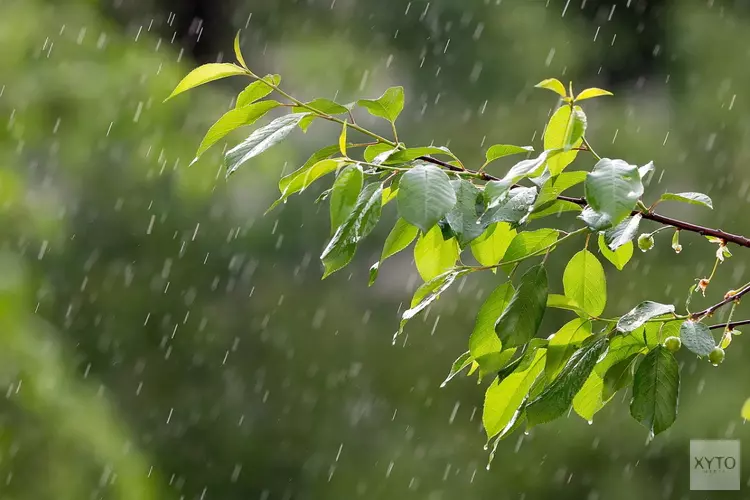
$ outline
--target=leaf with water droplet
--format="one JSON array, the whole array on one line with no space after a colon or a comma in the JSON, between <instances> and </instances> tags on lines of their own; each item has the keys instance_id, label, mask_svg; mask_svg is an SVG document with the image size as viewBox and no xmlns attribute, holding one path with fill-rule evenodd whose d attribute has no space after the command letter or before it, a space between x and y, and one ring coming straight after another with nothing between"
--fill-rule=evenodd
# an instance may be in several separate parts
<instances>
[{"instance_id":1,"label":"leaf with water droplet","mask_svg":"<svg viewBox=\"0 0 750 500\"><path fill-rule=\"evenodd\" d=\"M670 427L676 419L678 403L679 383L679 367L672 353L662 346L658 346L648 353L638 367L634 377L633 386L633 397L630 404L630 411L633 418L646 427L653 435L657 435Z\"/></svg>"},{"instance_id":2,"label":"leaf with water droplet","mask_svg":"<svg viewBox=\"0 0 750 500\"><path fill-rule=\"evenodd\" d=\"M716 346L716 342L709 329L705 324L697 322L691 320L687 320L680 325L680 338L684 346L692 352L700 356L707 356Z\"/></svg>"},{"instance_id":3,"label":"leaf with water droplet","mask_svg":"<svg viewBox=\"0 0 750 500\"><path fill-rule=\"evenodd\" d=\"M630 332L639 328L649 320L664 315L674 313L675 309L673 305L668 305L650 301L644 301L620 318L617 323L617 330L624 332Z\"/></svg>"}]
</instances>

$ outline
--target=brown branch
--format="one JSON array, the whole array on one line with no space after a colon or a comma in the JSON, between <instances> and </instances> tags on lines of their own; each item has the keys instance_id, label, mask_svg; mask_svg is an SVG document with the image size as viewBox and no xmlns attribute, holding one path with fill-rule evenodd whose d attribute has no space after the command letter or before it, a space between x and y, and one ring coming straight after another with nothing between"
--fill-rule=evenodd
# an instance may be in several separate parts
<instances>
[{"instance_id":1,"label":"brown branch","mask_svg":"<svg viewBox=\"0 0 750 500\"><path fill-rule=\"evenodd\" d=\"M731 331L734 327L750 324L750 319L745 320L735 321L734 322L718 324L709 326L709 329L722 329L727 328Z\"/></svg>"},{"instance_id":2,"label":"brown branch","mask_svg":"<svg viewBox=\"0 0 750 500\"><path fill-rule=\"evenodd\" d=\"M750 283L736 292L731 294L727 294L723 300L701 311L692 314L689 316L693 319L697 319L709 316L713 314L716 310L732 302L739 301L742 296L750 292Z\"/></svg>"}]
</instances>

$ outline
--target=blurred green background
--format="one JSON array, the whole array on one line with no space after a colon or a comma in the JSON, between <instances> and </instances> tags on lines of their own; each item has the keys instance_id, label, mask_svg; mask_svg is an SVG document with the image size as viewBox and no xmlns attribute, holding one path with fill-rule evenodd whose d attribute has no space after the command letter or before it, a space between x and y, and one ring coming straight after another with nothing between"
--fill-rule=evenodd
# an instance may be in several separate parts
<instances>
[{"instance_id":1,"label":"blurred green background","mask_svg":"<svg viewBox=\"0 0 750 500\"><path fill-rule=\"evenodd\" d=\"M394 215L390 210L349 268L322 282L318 256L328 237L327 206L312 204L322 188L309 190L265 217L261 214L277 196L276 179L301 164L314 149L334 142L338 130L323 123L296 135L225 180L218 147L193 166L187 167L206 128L228 108L245 82L227 79L161 104L179 79L196 64L231 59L231 38L242 27L245 58L256 73L281 72L284 86L301 98L335 97L341 102L380 95L388 85L404 84L408 102L398 126L407 145L445 144L471 164L494 142L539 146L543 125L555 105L554 95L531 86L550 76L612 90L617 96L586 102L591 142L602 155L658 166L646 199L668 190L701 190L714 198L715 212L691 206L663 206L664 213L748 235L750 102L748 98L750 7L746 2L715 0L448 0L407 2L394 0L66 0L0 0L0 375L6 396L0 404L0 499L543 499L653 499L714 498L715 494L689 491L689 439L745 439L744 462L750 464L750 428L739 418L740 406L750 393L747 337L737 337L720 369L680 352L683 381L678 422L648 445L647 432L628 416L626 394L605 408L590 426L576 416L504 440L489 472L481 423L482 388L465 376L439 389L452 361L464 351L478 306L500 277L471 277L408 328L407 341L391 345L400 310L419 282L408 252L386 262L375 287L367 289L367 267L375 261ZM689 285L710 271L715 248L696 235L682 235L683 253L674 255L663 232L654 251L637 255L622 275L608 265L611 314L621 314L645 298L682 305ZM727 289L748 280L746 252L739 250L720 270L701 306L718 301ZM724 492L720 498L747 498L750 470L745 466L742 492ZM544 327L549 334L564 316L549 313ZM552 259L552 279L559 284L562 255ZM590 169L590 159L581 155L572 168ZM736 317L750 317L750 306L742 306Z\"/></svg>"}]
</instances>

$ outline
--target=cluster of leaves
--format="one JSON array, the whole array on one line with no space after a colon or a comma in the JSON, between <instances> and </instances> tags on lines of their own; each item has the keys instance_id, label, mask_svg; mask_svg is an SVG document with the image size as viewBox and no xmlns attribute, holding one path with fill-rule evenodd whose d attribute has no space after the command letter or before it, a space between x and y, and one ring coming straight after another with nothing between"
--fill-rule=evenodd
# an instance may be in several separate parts
<instances>
[{"instance_id":1,"label":"cluster of leaves","mask_svg":"<svg viewBox=\"0 0 750 500\"><path fill-rule=\"evenodd\" d=\"M273 207L331 173L336 178L318 201L327 200L330 207L331 237L321 255L325 277L350 264L359 243L373 231L386 204L396 202L399 217L386 239L380 260L370 269L370 285L376 280L381 263L416 242L413 249L417 272L424 279L402 316L400 328L439 298L457 279L482 270L507 275L482 304L468 342L468 350L455 361L446 382L465 369L493 379L486 391L483 420L488 439L497 442L525 423L529 427L555 420L573 410L588 422L619 391L631 389L630 413L653 436L669 428L676 419L680 376L674 353L683 343L687 349L718 364L734 332L728 322L719 346L703 320L725 303L735 306L747 286L712 309L696 313L677 314L673 305L645 301L619 317L603 318L607 298L606 273L597 255L587 248L593 235L601 256L622 271L634 254L634 240L643 220L651 216L654 205L667 200L713 207L709 197L700 193L666 193L649 208L643 204L644 184L655 168L652 164L639 167L622 160L598 157L586 139L587 119L580 102L611 93L594 87L576 94L554 78L536 85L559 94L560 105L546 124L542 152L534 157L531 146L496 144L487 150L485 163L475 170L468 169L448 148L433 146L409 147L399 141L395 124L405 104L402 87L388 88L380 98L343 105L324 98L304 103L279 88L279 75L257 76L248 69L235 43L238 64L207 64L196 69L181 81L170 97L212 80L237 75L254 79L237 97L236 106L213 124L199 148L196 158L235 129L252 124L274 108L285 108L290 112L257 129L225 155L227 175L286 137L295 127L305 130L316 120L326 120L342 126L337 143L316 152L300 168L279 180L280 196ZM562 293L552 293L545 264L548 257L562 242L579 237L583 248L568 261L562 279ZM528 231L527 223L564 212L577 212L579 228L568 231L550 226ZM357 107L389 123L394 139L387 139L358 125L353 117ZM537 336L547 308L566 309L572 318L546 339ZM491 162L511 155L529 155L533 157L517 162L500 178L484 171ZM596 158L590 171L566 171L581 151ZM638 237L638 246L646 252L653 244L653 236L666 227ZM582 183L585 198L569 198L562 193ZM729 255L725 241L718 239L717 264ZM353 143L348 138L355 133L369 137L370 142ZM679 226L675 226L672 247L679 253ZM478 265L465 265L462 260L469 252ZM705 289L710 278L705 278L690 291ZM517 279L516 270L528 260L531 264ZM265 98L275 91L285 102Z\"/></svg>"}]
</instances>

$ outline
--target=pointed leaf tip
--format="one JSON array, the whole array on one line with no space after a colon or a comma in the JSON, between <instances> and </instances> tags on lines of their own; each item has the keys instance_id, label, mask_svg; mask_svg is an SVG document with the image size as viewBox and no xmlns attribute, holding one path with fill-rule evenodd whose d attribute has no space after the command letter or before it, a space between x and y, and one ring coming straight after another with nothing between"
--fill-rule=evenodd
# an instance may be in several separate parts
<instances>
[{"instance_id":1,"label":"pointed leaf tip","mask_svg":"<svg viewBox=\"0 0 750 500\"><path fill-rule=\"evenodd\" d=\"M198 67L193 70L179 82L173 91L165 100L166 101L185 91L212 81L224 78L231 76L244 75L248 74L247 70L234 64L226 63L209 63Z\"/></svg>"}]
</instances>

